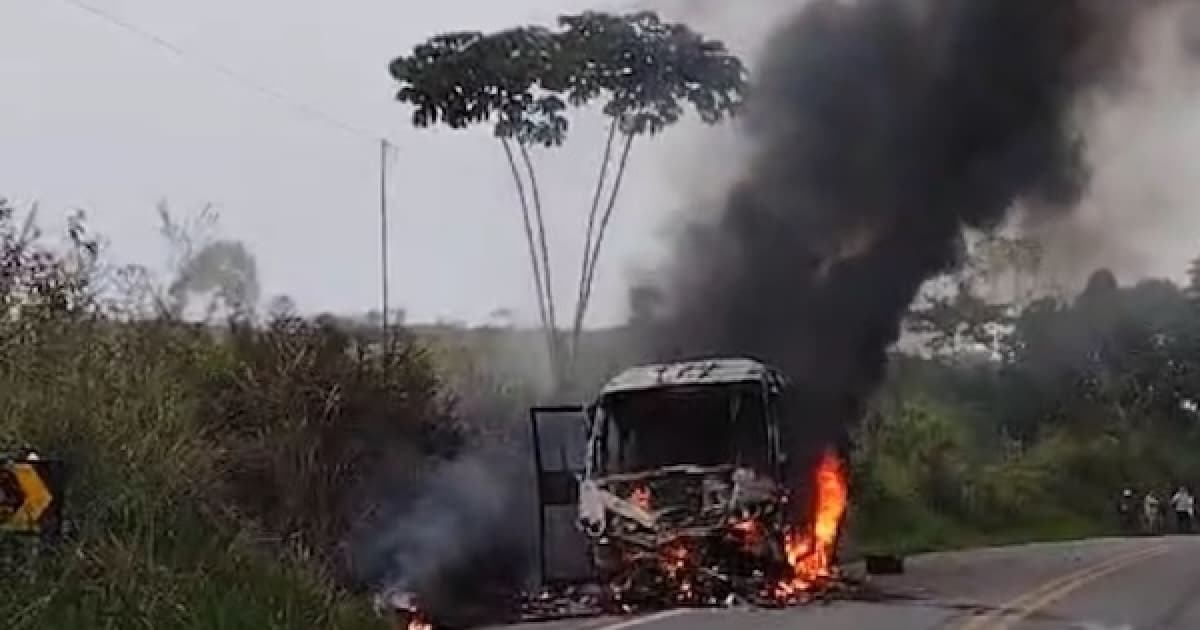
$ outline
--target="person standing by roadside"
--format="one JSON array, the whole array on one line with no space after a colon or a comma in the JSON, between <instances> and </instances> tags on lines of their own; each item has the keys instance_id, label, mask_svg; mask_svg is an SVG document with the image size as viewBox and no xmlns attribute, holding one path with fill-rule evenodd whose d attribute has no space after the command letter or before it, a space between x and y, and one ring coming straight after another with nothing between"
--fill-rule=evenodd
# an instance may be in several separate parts
<instances>
[{"instance_id":1,"label":"person standing by roadside","mask_svg":"<svg viewBox=\"0 0 1200 630\"><path fill-rule=\"evenodd\" d=\"M1120 498L1117 503L1117 513L1120 529L1122 534L1127 536L1135 534L1137 530L1137 518L1136 499L1133 489L1128 487L1123 490Z\"/></svg>"},{"instance_id":2,"label":"person standing by roadside","mask_svg":"<svg viewBox=\"0 0 1200 630\"><path fill-rule=\"evenodd\" d=\"M1142 501L1143 521L1144 533L1154 535L1161 533L1161 508L1160 501L1153 490L1148 490Z\"/></svg>"},{"instance_id":3,"label":"person standing by roadside","mask_svg":"<svg viewBox=\"0 0 1200 630\"><path fill-rule=\"evenodd\" d=\"M1175 512L1176 516L1177 533L1190 534L1192 531L1192 526L1195 514L1195 499L1186 486L1180 486L1170 500L1171 505Z\"/></svg>"}]
</instances>

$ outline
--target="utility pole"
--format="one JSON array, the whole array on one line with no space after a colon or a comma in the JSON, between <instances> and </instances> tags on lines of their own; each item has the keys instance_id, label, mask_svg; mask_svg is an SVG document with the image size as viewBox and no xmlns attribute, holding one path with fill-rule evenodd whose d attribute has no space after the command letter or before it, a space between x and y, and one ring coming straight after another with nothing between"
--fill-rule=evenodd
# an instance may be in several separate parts
<instances>
[{"instance_id":1,"label":"utility pole","mask_svg":"<svg viewBox=\"0 0 1200 630\"><path fill-rule=\"evenodd\" d=\"M388 206L387 183L387 169L390 144L386 138L381 138L380 143L380 239L381 289L381 334L382 343L385 353L389 351L389 272L387 212Z\"/></svg>"}]
</instances>

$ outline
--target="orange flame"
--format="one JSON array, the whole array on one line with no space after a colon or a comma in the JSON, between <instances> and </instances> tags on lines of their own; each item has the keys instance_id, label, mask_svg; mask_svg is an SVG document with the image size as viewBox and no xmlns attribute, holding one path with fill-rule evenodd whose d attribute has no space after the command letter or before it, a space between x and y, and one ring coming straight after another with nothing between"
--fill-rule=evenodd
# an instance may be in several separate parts
<instances>
[{"instance_id":1,"label":"orange flame","mask_svg":"<svg viewBox=\"0 0 1200 630\"><path fill-rule=\"evenodd\" d=\"M650 490L644 486L638 486L633 489L630 497L630 501L643 510L649 511L651 508L651 497Z\"/></svg>"},{"instance_id":2,"label":"orange flame","mask_svg":"<svg viewBox=\"0 0 1200 630\"><path fill-rule=\"evenodd\" d=\"M662 563L669 575L675 575L687 566L689 555L689 549L681 543L667 548L663 554Z\"/></svg>"},{"instance_id":3,"label":"orange flame","mask_svg":"<svg viewBox=\"0 0 1200 630\"><path fill-rule=\"evenodd\" d=\"M407 623L403 623L403 617L398 621L402 622L394 626L399 630L402 628L405 630L434 630L433 625L426 620L420 613L415 610L410 610L407 615Z\"/></svg>"},{"instance_id":4,"label":"orange flame","mask_svg":"<svg viewBox=\"0 0 1200 630\"><path fill-rule=\"evenodd\" d=\"M787 533L785 543L788 560L793 572L792 579L779 585L777 595L786 597L809 588L814 581L833 576L832 560L839 530L848 502L848 483L843 463L835 453L827 451L822 457L815 471L815 508L811 531L803 532L793 529Z\"/></svg>"}]
</instances>

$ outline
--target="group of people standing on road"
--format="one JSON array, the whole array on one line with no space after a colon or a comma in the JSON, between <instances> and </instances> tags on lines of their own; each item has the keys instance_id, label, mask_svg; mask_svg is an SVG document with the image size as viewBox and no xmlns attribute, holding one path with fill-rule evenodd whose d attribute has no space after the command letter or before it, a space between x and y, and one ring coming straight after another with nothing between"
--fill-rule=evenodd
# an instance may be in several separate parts
<instances>
[{"instance_id":1,"label":"group of people standing on road","mask_svg":"<svg viewBox=\"0 0 1200 630\"><path fill-rule=\"evenodd\" d=\"M1124 489L1118 505L1118 514L1123 532L1130 534L1136 533L1157 534L1165 533L1167 529L1166 524L1168 514L1174 515L1172 531L1183 534L1193 533L1196 516L1196 499L1187 486L1182 485L1163 503L1151 488L1140 499L1131 487Z\"/></svg>"}]
</instances>

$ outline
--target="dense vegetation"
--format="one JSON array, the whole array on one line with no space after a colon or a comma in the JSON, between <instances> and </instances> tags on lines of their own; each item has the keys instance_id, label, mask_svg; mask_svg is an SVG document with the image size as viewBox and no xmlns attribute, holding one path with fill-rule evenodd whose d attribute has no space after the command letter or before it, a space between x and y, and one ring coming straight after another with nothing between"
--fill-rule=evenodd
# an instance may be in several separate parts
<instances>
[{"instance_id":1,"label":"dense vegetation","mask_svg":"<svg viewBox=\"0 0 1200 630\"><path fill-rule=\"evenodd\" d=\"M0 616L6 628L145 628L166 629L369 628L378 623L362 605L346 595L342 544L373 506L373 481L384 477L394 484L419 479L432 457L452 454L464 439L425 351L400 334L384 351L324 321L306 321L281 312L270 322L253 325L242 311L223 329L184 323L166 312L154 317L139 316L125 295L100 290L131 271L105 268L81 224L73 221L68 248L48 247L4 205L0 208L0 452L30 444L70 465L68 517L72 527L63 541L46 548L31 540L0 539Z\"/></svg>"},{"instance_id":2,"label":"dense vegetation","mask_svg":"<svg viewBox=\"0 0 1200 630\"><path fill-rule=\"evenodd\" d=\"M1072 537L1114 530L1117 493L1127 486L1165 496L1175 484L1200 484L1200 418L1195 407L1200 385L1200 287L1156 279L1121 287L1109 271L1094 272L1084 293L1074 298L1044 297L1021 304L988 303L965 286L915 314L914 321L937 321L938 326L916 325L931 337L925 347L941 349L927 357L895 356L891 374L859 436L856 532L867 547L918 549L1035 538Z\"/></svg>"},{"instance_id":3,"label":"dense vegetation","mask_svg":"<svg viewBox=\"0 0 1200 630\"><path fill-rule=\"evenodd\" d=\"M856 434L852 544L878 549L918 550L1025 540L1076 537L1116 531L1115 502L1123 487L1155 491L1162 500L1180 482L1200 486L1200 413L1200 273L1184 285L1157 278L1122 287L1108 270L1096 271L1083 294L1020 288L1039 284L1035 243L997 238L973 248L962 270L930 284L933 294L914 305L903 346L892 354L888 376ZM536 362L535 332L498 328L446 329L435 332L484 364L483 373L495 373ZM620 367L643 358L638 349L636 324L626 328L591 332L584 340L589 361L580 372L580 393L584 396ZM988 298L998 284L1005 299Z\"/></svg>"},{"instance_id":4,"label":"dense vegetation","mask_svg":"<svg viewBox=\"0 0 1200 630\"><path fill-rule=\"evenodd\" d=\"M494 444L521 433L524 405L538 398L539 386L528 375L549 369L536 349L538 331L428 327L382 342L377 331L328 318L301 319L279 303L265 322L228 291L216 295L230 306L224 326L201 325L181 320L179 282L157 287L134 269L111 269L79 221L71 221L66 247L51 247L0 205L0 453L31 444L70 463L69 533L49 548L25 539L0 539L0 617L12 628L373 628L380 624L366 607L347 544L380 513L403 511L441 461L452 459L475 438ZM1078 297L1025 298L1018 303L990 303L964 281L914 309L911 325L924 351L894 355L888 380L856 436L854 539L866 548L923 549L999 541L1080 536L1112 529L1114 495L1126 485L1165 492L1171 484L1200 481L1200 428L1195 393L1200 390L1200 285L1154 280L1123 287L1102 269ZM597 383L637 353L636 328L590 333L584 346L594 358L585 379ZM213 252L202 246L184 255L179 268L192 269Z\"/></svg>"}]
</instances>

